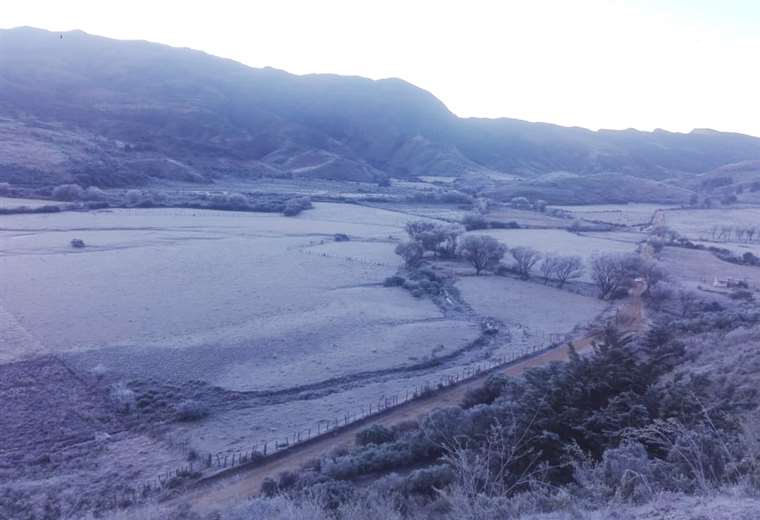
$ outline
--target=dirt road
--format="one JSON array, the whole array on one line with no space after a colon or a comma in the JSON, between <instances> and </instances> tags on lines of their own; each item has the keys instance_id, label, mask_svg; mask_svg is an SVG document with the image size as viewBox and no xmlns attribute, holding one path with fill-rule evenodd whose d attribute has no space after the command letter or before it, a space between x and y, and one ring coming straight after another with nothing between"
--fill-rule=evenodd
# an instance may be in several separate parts
<instances>
[{"instance_id":1,"label":"dirt road","mask_svg":"<svg viewBox=\"0 0 760 520\"><path fill-rule=\"evenodd\" d=\"M412 401L389 410L386 414L355 423L331 436L325 436L315 442L293 447L279 457L261 465L192 490L177 499L190 501L195 511L202 513L241 502L258 493L264 478L275 477L283 471L299 472L301 467L307 462L320 457L338 447L353 445L356 433L372 424L390 426L406 420L414 420L438 408L459 405L467 392L480 386L491 373L501 373L511 376L517 376L530 368L568 359L569 347L564 345L496 371L487 373L459 385L444 389L428 397ZM627 301L618 308L617 320L625 330L638 334L645 326L641 298L642 288L638 288ZM591 334L573 341L573 345L579 353L590 352L595 335Z\"/></svg>"}]
</instances>

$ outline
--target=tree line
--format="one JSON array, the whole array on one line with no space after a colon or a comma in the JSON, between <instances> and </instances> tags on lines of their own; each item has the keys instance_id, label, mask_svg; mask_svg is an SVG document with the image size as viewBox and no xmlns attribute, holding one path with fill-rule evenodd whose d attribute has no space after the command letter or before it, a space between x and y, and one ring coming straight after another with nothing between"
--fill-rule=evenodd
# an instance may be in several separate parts
<instances>
[{"instance_id":1,"label":"tree line","mask_svg":"<svg viewBox=\"0 0 760 520\"><path fill-rule=\"evenodd\" d=\"M546 284L554 281L560 289L569 282L582 278L587 268L581 256L541 252L533 248L521 246L510 248L489 235L464 235L465 228L458 224L447 224L425 221L413 221L406 224L408 240L398 245L395 251L404 261L407 269L418 269L426 257L441 259L460 259L472 265L477 276L487 272L513 272L527 281L538 271ZM597 288L600 299L611 299L625 295L637 277L645 280L648 291L668 277L657 263L643 258L637 254L600 253L593 256L590 263L591 279ZM508 253L513 261L511 266L502 265L502 261Z\"/></svg>"}]
</instances>

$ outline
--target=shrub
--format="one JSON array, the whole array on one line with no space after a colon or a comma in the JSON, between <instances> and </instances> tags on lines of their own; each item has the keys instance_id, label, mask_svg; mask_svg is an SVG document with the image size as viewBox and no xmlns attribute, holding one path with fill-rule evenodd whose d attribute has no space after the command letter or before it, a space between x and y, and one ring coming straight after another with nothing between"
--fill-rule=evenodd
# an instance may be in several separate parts
<instances>
[{"instance_id":1,"label":"shrub","mask_svg":"<svg viewBox=\"0 0 760 520\"><path fill-rule=\"evenodd\" d=\"M299 214L304 210L312 208L313 206L310 199L307 197L296 197L287 200L284 205L283 214L286 216L294 216Z\"/></svg>"},{"instance_id":2,"label":"shrub","mask_svg":"<svg viewBox=\"0 0 760 520\"><path fill-rule=\"evenodd\" d=\"M418 494L432 497L436 495L438 490L442 489L454 482L456 476L454 471L449 465L439 464L413 471L405 480L403 486L403 491L407 494Z\"/></svg>"},{"instance_id":3,"label":"shrub","mask_svg":"<svg viewBox=\"0 0 760 520\"><path fill-rule=\"evenodd\" d=\"M396 436L393 431L381 425L375 424L358 432L356 436L356 443L361 446L365 446L369 444L379 445L396 440Z\"/></svg>"},{"instance_id":4,"label":"shrub","mask_svg":"<svg viewBox=\"0 0 760 520\"><path fill-rule=\"evenodd\" d=\"M467 231L475 230L488 229L489 225L488 222L483 215L476 213L469 213L464 216L462 220L462 224Z\"/></svg>"},{"instance_id":5,"label":"shrub","mask_svg":"<svg viewBox=\"0 0 760 520\"><path fill-rule=\"evenodd\" d=\"M424 253L423 247L417 241L409 241L399 244L395 249L395 253L403 258L405 265L409 268L413 268L418 266L422 260Z\"/></svg>"},{"instance_id":6,"label":"shrub","mask_svg":"<svg viewBox=\"0 0 760 520\"><path fill-rule=\"evenodd\" d=\"M248 198L244 195L240 193L234 193L227 196L226 204L230 209L235 210L244 210L249 209L249 205Z\"/></svg>"},{"instance_id":7,"label":"shrub","mask_svg":"<svg viewBox=\"0 0 760 520\"><path fill-rule=\"evenodd\" d=\"M83 198L86 200L97 201L101 201L106 199L106 193L98 187L94 186L89 186L86 191Z\"/></svg>"},{"instance_id":8,"label":"shrub","mask_svg":"<svg viewBox=\"0 0 760 520\"><path fill-rule=\"evenodd\" d=\"M135 393L122 382L114 384L110 387L109 396L110 399L119 413L127 413L134 409L135 403Z\"/></svg>"},{"instance_id":9,"label":"shrub","mask_svg":"<svg viewBox=\"0 0 760 520\"><path fill-rule=\"evenodd\" d=\"M73 238L70 242L71 247L76 248L84 248L85 246L85 242L81 239L77 238Z\"/></svg>"},{"instance_id":10,"label":"shrub","mask_svg":"<svg viewBox=\"0 0 760 520\"><path fill-rule=\"evenodd\" d=\"M127 191L125 195L126 201L130 204L138 204L142 199L143 195L140 190L133 189Z\"/></svg>"},{"instance_id":11,"label":"shrub","mask_svg":"<svg viewBox=\"0 0 760 520\"><path fill-rule=\"evenodd\" d=\"M406 280L403 276L394 275L386 278L382 284L386 287L401 287L405 285Z\"/></svg>"},{"instance_id":12,"label":"shrub","mask_svg":"<svg viewBox=\"0 0 760 520\"><path fill-rule=\"evenodd\" d=\"M177 420L182 421L194 421L202 419L209 415L209 410L205 405L194 400L186 400L179 403L175 406L175 411Z\"/></svg>"},{"instance_id":13,"label":"shrub","mask_svg":"<svg viewBox=\"0 0 760 520\"><path fill-rule=\"evenodd\" d=\"M266 477L262 482L261 487L261 492L263 496L270 497L274 497L278 492L278 486L276 481L270 477Z\"/></svg>"},{"instance_id":14,"label":"shrub","mask_svg":"<svg viewBox=\"0 0 760 520\"><path fill-rule=\"evenodd\" d=\"M76 184L63 184L55 187L52 192L52 197L58 200L71 201L77 201L85 198L85 192L82 187Z\"/></svg>"}]
</instances>

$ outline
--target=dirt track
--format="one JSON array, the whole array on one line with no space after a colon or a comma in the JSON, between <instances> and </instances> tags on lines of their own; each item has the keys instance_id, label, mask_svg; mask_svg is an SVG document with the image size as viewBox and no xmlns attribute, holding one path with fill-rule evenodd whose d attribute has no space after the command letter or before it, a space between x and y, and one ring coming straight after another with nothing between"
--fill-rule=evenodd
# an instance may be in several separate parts
<instances>
[{"instance_id":1,"label":"dirt track","mask_svg":"<svg viewBox=\"0 0 760 520\"><path fill-rule=\"evenodd\" d=\"M313 443L297 446L289 450L280 457L257 467L195 489L181 496L179 500L190 500L195 511L203 513L212 511L222 504L228 505L240 502L258 493L265 477L275 477L283 471L299 472L304 464L327 453L336 448L353 444L357 432L372 424L390 426L406 420L413 420L438 408L459 405L467 392L480 386L491 373L501 373L516 377L529 368L545 365L554 361L563 361L568 358L569 347L564 345L509 366L499 371L486 373L465 383L442 390L426 398L415 400L392 409L374 420L362 421ZM641 331L645 324L640 296L643 291L640 287L618 310L618 322L627 330L635 333ZM596 337L592 334L573 341L573 345L579 353L589 352Z\"/></svg>"}]
</instances>

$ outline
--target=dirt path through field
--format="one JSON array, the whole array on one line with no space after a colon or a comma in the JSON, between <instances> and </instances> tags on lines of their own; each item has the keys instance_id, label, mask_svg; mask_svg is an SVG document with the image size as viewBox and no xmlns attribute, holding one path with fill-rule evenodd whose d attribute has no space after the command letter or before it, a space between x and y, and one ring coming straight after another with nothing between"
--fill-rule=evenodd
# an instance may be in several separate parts
<instances>
[{"instance_id":1,"label":"dirt path through field","mask_svg":"<svg viewBox=\"0 0 760 520\"><path fill-rule=\"evenodd\" d=\"M465 383L442 390L426 398L415 400L390 410L385 414L370 420L362 421L312 443L294 447L271 461L197 488L175 499L179 501L189 500L195 511L203 513L210 512L219 507L241 502L257 494L264 479L268 477L275 477L283 471L299 472L301 467L308 461L318 458L336 448L353 445L357 432L372 424L390 426L406 420L414 420L438 408L459 405L467 392L480 386L492 372L488 372ZM641 299L642 287L637 287L629 299L618 308L617 320L626 331L639 333L646 327ZM564 345L496 371L511 376L517 376L530 368L568 359L569 347ZM592 333L572 342L576 352L583 353L590 351L596 335Z\"/></svg>"}]
</instances>

